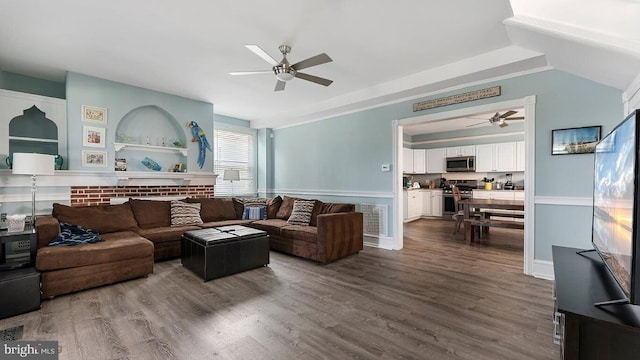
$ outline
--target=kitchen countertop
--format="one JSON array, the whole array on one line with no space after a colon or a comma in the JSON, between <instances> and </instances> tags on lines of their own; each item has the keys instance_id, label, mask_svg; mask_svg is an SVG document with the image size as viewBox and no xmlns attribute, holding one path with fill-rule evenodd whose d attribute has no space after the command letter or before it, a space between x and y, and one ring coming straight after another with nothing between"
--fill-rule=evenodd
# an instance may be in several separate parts
<instances>
[{"instance_id":1,"label":"kitchen countertop","mask_svg":"<svg viewBox=\"0 0 640 360\"><path fill-rule=\"evenodd\" d=\"M477 189L473 189L473 191L498 191L503 192L501 191L510 192L524 191L524 189L520 190L507 190L503 189L497 190L499 189L494 189L488 190L483 188L479 188Z\"/></svg>"}]
</instances>

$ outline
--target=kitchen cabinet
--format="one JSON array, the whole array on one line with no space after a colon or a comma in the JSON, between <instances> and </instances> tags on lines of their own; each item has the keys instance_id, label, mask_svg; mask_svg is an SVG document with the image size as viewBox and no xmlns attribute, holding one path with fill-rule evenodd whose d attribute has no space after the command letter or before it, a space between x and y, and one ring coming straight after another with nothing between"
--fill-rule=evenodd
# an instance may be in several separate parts
<instances>
[{"instance_id":1,"label":"kitchen cabinet","mask_svg":"<svg viewBox=\"0 0 640 360\"><path fill-rule=\"evenodd\" d=\"M412 219L417 218L421 216L422 209L422 192L419 190L407 190L407 218Z\"/></svg>"},{"instance_id":2,"label":"kitchen cabinet","mask_svg":"<svg viewBox=\"0 0 640 360\"><path fill-rule=\"evenodd\" d=\"M413 149L407 148L403 148L403 173L407 173L412 174L414 170L413 167Z\"/></svg>"},{"instance_id":3,"label":"kitchen cabinet","mask_svg":"<svg viewBox=\"0 0 640 360\"><path fill-rule=\"evenodd\" d=\"M425 155L426 157L425 149L414 149L413 152L413 172L416 174L425 174L426 172L426 162Z\"/></svg>"},{"instance_id":4,"label":"kitchen cabinet","mask_svg":"<svg viewBox=\"0 0 640 360\"><path fill-rule=\"evenodd\" d=\"M446 148L436 148L434 149L426 149L426 173L430 174L439 173L446 173Z\"/></svg>"},{"instance_id":5,"label":"kitchen cabinet","mask_svg":"<svg viewBox=\"0 0 640 360\"><path fill-rule=\"evenodd\" d=\"M487 172L516 171L516 142L506 142L504 143L490 144L476 145L476 172Z\"/></svg>"},{"instance_id":6,"label":"kitchen cabinet","mask_svg":"<svg viewBox=\"0 0 640 360\"><path fill-rule=\"evenodd\" d=\"M516 171L525 171L525 152L526 150L524 141L519 141L517 142L516 143Z\"/></svg>"},{"instance_id":7,"label":"kitchen cabinet","mask_svg":"<svg viewBox=\"0 0 640 360\"><path fill-rule=\"evenodd\" d=\"M422 204L421 215L424 216L431 216L432 208L431 191L429 190L421 190L422 196Z\"/></svg>"},{"instance_id":8,"label":"kitchen cabinet","mask_svg":"<svg viewBox=\"0 0 640 360\"><path fill-rule=\"evenodd\" d=\"M442 217L442 210L443 194L442 190L436 189L438 190L421 190L423 198L422 199L422 215L430 217Z\"/></svg>"},{"instance_id":9,"label":"kitchen cabinet","mask_svg":"<svg viewBox=\"0 0 640 360\"><path fill-rule=\"evenodd\" d=\"M476 154L476 146L474 145L467 145L469 146L464 146L450 147L446 148L446 157L450 157L471 156L475 156Z\"/></svg>"}]
</instances>

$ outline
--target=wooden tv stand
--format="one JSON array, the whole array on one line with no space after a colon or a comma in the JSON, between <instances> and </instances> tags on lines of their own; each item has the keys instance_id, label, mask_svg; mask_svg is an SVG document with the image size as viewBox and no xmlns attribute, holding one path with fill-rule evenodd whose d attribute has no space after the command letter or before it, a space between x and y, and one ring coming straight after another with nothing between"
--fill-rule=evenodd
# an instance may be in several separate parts
<instances>
[{"instance_id":1,"label":"wooden tv stand","mask_svg":"<svg viewBox=\"0 0 640 360\"><path fill-rule=\"evenodd\" d=\"M553 262L555 278L554 296L555 300L554 326L555 330L554 341L561 346L562 359L595 359L599 360L614 359L618 360L629 359L638 359L640 355L640 306L625 304L618 304L596 307L593 303L619 299L624 297L622 292L596 252L587 252L580 255L575 253L581 249L553 246Z\"/></svg>"}]
</instances>

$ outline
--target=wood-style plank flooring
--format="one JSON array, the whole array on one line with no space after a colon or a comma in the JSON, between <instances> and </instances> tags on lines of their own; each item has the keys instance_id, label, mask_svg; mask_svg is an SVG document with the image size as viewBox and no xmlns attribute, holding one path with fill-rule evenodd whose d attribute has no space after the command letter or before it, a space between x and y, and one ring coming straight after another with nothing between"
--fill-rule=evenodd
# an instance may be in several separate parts
<instances>
[{"instance_id":1,"label":"wood-style plank flooring","mask_svg":"<svg viewBox=\"0 0 640 360\"><path fill-rule=\"evenodd\" d=\"M524 276L522 272L523 230L495 229L478 244L466 246L462 232L452 236L454 222L437 220L420 220L405 225L404 250L390 251L366 247L358 254L325 266L272 251L270 266L206 282L182 267L179 260L156 263L154 273L147 278L124 282L44 301L41 310L0 320L0 329L24 324L24 340L58 340L62 349L60 359L448 359L559 359L558 348L552 342L552 317L551 282Z\"/></svg>"}]
</instances>

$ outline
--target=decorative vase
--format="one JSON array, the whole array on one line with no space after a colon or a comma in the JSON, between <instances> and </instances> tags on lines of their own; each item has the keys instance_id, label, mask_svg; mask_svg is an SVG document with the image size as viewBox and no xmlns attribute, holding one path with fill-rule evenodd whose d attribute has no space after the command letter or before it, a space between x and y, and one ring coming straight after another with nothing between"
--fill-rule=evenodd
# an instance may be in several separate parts
<instances>
[{"instance_id":1,"label":"decorative vase","mask_svg":"<svg viewBox=\"0 0 640 360\"><path fill-rule=\"evenodd\" d=\"M6 166L7 164L8 169L12 169L12 156L11 155L9 156L5 159Z\"/></svg>"},{"instance_id":2,"label":"decorative vase","mask_svg":"<svg viewBox=\"0 0 640 360\"><path fill-rule=\"evenodd\" d=\"M55 163L55 170L60 170L62 169L63 161L63 157L60 155L55 155L54 159Z\"/></svg>"}]
</instances>

